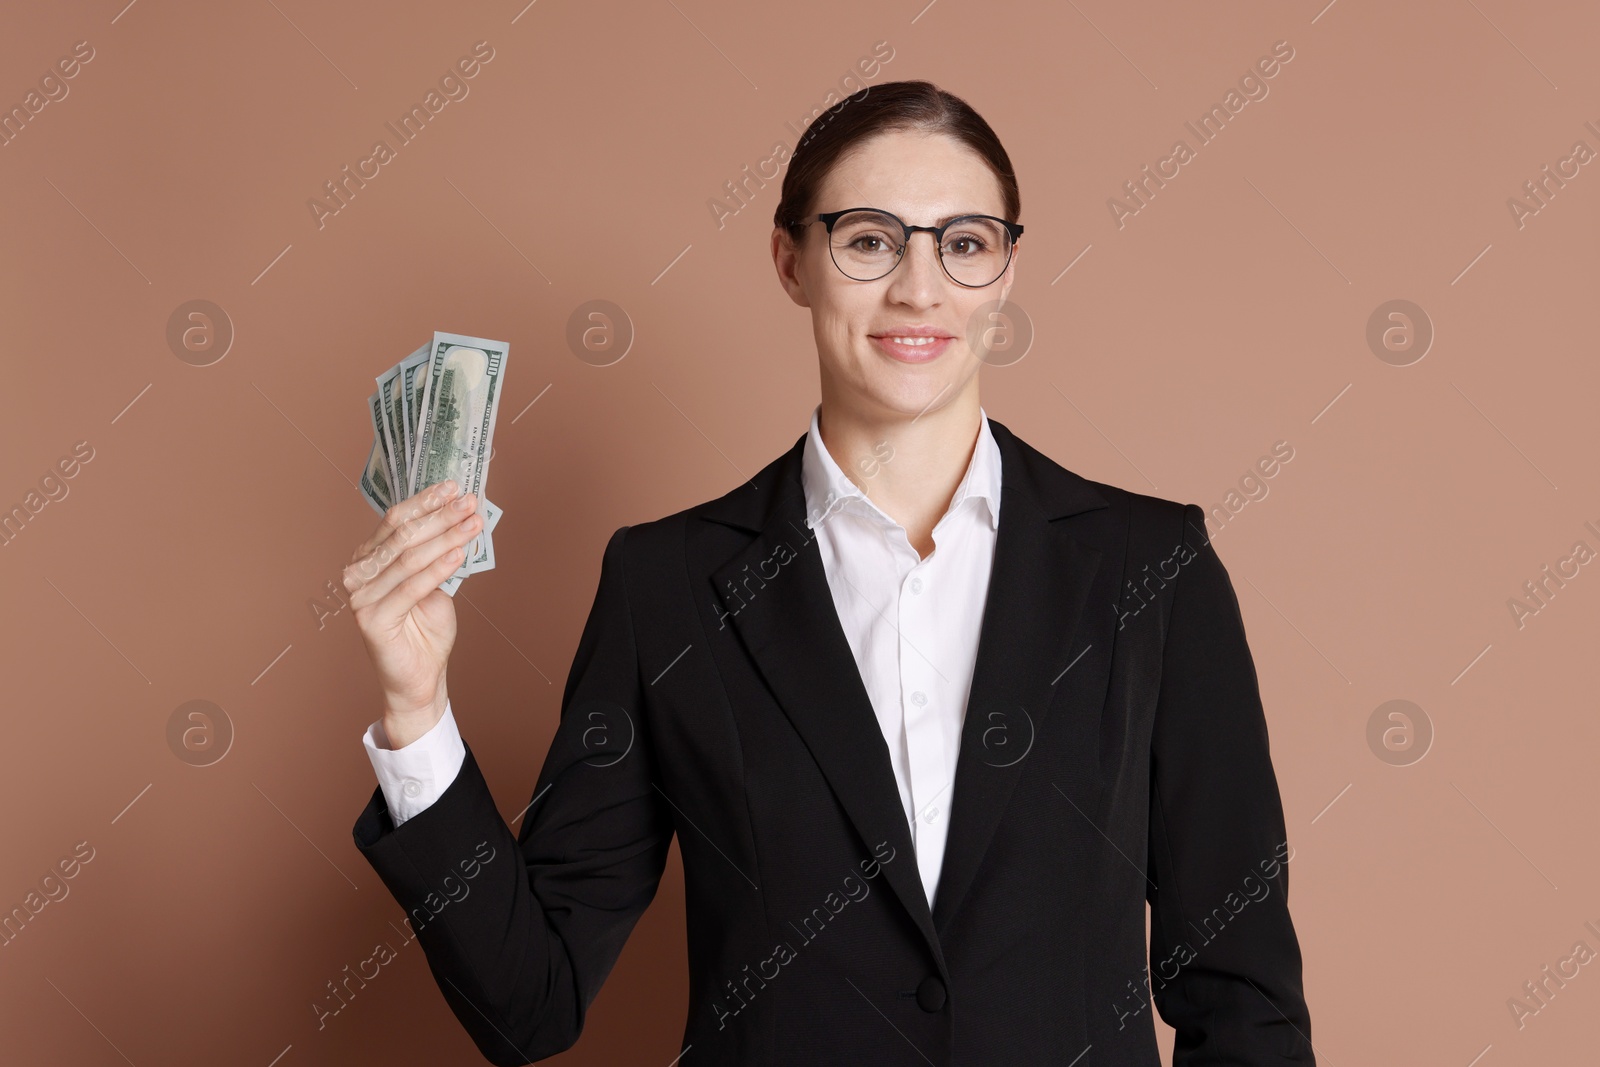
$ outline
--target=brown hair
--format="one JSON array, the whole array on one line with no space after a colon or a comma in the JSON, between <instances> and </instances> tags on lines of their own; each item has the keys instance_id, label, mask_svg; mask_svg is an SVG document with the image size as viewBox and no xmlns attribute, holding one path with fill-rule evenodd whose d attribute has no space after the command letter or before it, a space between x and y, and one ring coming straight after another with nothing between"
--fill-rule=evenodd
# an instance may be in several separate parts
<instances>
[{"instance_id":1,"label":"brown hair","mask_svg":"<svg viewBox=\"0 0 1600 1067\"><path fill-rule=\"evenodd\" d=\"M924 80L906 80L870 86L817 116L808 126L791 156L782 186L782 195L774 214L774 226L783 227L796 242L803 240L806 230L791 221L809 214L819 187L833 166L859 143L875 135L897 129L947 134L978 153L999 179L1006 221L1016 222L1020 213L1020 192L1009 157L989 124L964 100Z\"/></svg>"}]
</instances>

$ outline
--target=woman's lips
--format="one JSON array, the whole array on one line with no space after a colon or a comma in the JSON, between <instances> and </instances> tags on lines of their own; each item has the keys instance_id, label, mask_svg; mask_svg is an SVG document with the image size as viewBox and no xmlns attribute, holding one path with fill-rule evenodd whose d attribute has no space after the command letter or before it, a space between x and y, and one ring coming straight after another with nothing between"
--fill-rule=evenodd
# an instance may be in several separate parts
<instances>
[{"instance_id":1,"label":"woman's lips","mask_svg":"<svg viewBox=\"0 0 1600 1067\"><path fill-rule=\"evenodd\" d=\"M874 336L870 338L878 348L894 359L909 363L922 363L936 359L956 339L952 337L940 337L931 339L919 338L922 343L908 344L893 340L891 336Z\"/></svg>"}]
</instances>

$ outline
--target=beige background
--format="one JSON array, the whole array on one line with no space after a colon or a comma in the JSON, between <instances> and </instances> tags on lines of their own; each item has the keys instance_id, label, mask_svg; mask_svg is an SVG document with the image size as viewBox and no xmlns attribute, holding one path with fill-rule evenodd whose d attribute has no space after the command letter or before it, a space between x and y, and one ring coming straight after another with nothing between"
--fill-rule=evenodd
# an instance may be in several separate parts
<instances>
[{"instance_id":1,"label":"beige background","mask_svg":"<svg viewBox=\"0 0 1600 1067\"><path fill-rule=\"evenodd\" d=\"M363 403L375 375L441 328L511 341L491 497L504 508L497 570L466 583L451 682L456 711L508 819L527 803L609 533L724 493L797 439L818 396L809 318L780 292L766 251L776 180L718 227L707 201L771 154L880 40L893 54L869 83L924 76L967 98L995 127L1018 165L1027 231L1014 299L1038 334L1021 362L984 369L985 409L1082 475L1211 508L1280 440L1295 453L1218 534L1256 657L1293 847L1292 894L1320 1063L1538 1065L1593 1056L1600 966L1586 966L1519 1030L1506 1001L1583 941L1600 952L1600 868L1593 831L1600 564L1585 565L1519 629L1507 602L1582 542L1600 551L1594 323L1600 164L1592 161L1519 227L1507 202L1580 141L1600 152L1595 10L1577 2L1123 4L734 4L720 0L353 4L104 2L12 6L0 36L0 101L9 109L79 40L95 55L0 153L5 221L0 292L8 387L0 505L18 504L78 441L94 456L0 553L6 715L0 909L18 908L79 841L94 855L0 954L0 1029L7 1062L86 1064L476 1062L384 888L353 847L349 827L375 784L359 736L376 712L376 687L348 610L319 623L311 605L376 520L353 487L371 438ZM566 1063L669 1063L676 1055L686 999L681 871L673 864ZM1281 40L1295 53L1227 128L1120 229L1106 204ZM320 230L306 204L480 40L495 58ZM626 359L597 368L568 350L567 318L592 298L621 305L638 332ZM237 333L224 359L196 368L168 348L168 316L194 298L219 304ZM1437 333L1421 361L1394 367L1367 346L1368 317L1395 298L1417 303ZM220 705L236 733L221 762L187 766L166 741L173 710L197 698ZM1392 698L1419 705L1435 733L1425 759L1396 767L1368 748L1368 718ZM399 956L319 1031L311 1004L385 939Z\"/></svg>"}]
</instances>

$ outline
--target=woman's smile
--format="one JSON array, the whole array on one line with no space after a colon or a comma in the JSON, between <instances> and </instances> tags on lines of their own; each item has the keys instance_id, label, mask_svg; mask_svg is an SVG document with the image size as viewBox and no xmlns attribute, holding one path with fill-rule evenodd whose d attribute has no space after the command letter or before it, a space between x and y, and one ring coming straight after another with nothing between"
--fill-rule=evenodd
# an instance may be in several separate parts
<instances>
[{"instance_id":1,"label":"woman's smile","mask_svg":"<svg viewBox=\"0 0 1600 1067\"><path fill-rule=\"evenodd\" d=\"M909 363L921 363L933 361L948 348L955 337L944 329L929 325L894 327L868 335L878 349L896 360Z\"/></svg>"}]
</instances>

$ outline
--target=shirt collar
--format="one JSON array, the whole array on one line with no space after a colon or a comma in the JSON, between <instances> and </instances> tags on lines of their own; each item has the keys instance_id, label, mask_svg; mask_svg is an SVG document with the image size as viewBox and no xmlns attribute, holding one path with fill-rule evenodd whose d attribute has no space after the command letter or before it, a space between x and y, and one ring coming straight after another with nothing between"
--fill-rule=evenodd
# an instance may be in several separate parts
<instances>
[{"instance_id":1,"label":"shirt collar","mask_svg":"<svg viewBox=\"0 0 1600 1067\"><path fill-rule=\"evenodd\" d=\"M813 410L802 459L802 474L808 526L815 526L848 505L890 524L898 525L847 477L822 442L820 431L820 402ZM1001 457L998 445L991 432L986 414L980 406L980 431L969 465L952 498L948 511L954 512L969 497L982 500L992 529L997 529L1001 491Z\"/></svg>"}]
</instances>

